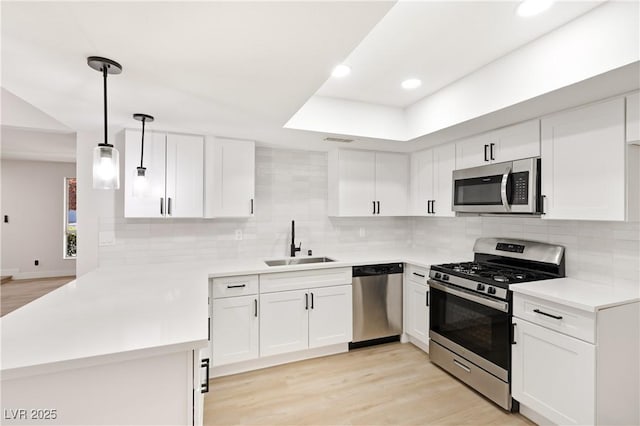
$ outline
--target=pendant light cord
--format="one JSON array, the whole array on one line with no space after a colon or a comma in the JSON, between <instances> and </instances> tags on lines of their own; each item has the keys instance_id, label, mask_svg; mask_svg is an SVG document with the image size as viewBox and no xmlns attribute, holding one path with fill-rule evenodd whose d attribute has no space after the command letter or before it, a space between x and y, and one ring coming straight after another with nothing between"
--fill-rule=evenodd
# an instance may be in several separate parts
<instances>
[{"instance_id":1,"label":"pendant light cord","mask_svg":"<svg viewBox=\"0 0 640 426\"><path fill-rule=\"evenodd\" d=\"M144 142L145 126L145 122L146 120L143 116L142 123L142 131L141 150L141 157L140 168L143 168L143 164L144 146Z\"/></svg>"},{"instance_id":2,"label":"pendant light cord","mask_svg":"<svg viewBox=\"0 0 640 426\"><path fill-rule=\"evenodd\" d=\"M104 145L110 145L108 142L108 134L107 101L107 77L108 73L106 64L104 64L102 69L103 75L103 84L104 100L103 104L104 104Z\"/></svg>"}]
</instances>

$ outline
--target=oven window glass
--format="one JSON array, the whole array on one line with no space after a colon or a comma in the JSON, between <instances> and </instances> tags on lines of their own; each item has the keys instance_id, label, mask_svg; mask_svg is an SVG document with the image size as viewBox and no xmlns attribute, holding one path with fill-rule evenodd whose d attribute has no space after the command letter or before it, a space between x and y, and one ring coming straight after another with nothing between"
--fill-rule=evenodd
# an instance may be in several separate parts
<instances>
[{"instance_id":1,"label":"oven window glass","mask_svg":"<svg viewBox=\"0 0 640 426\"><path fill-rule=\"evenodd\" d=\"M454 182L454 205L502 205L501 190L502 175L495 175L482 177L466 179L459 179Z\"/></svg>"},{"instance_id":2,"label":"oven window glass","mask_svg":"<svg viewBox=\"0 0 640 426\"><path fill-rule=\"evenodd\" d=\"M430 328L433 331L506 370L509 370L510 344L509 336L510 328L510 322L508 313L497 310L463 298L442 291L431 287Z\"/></svg>"}]
</instances>

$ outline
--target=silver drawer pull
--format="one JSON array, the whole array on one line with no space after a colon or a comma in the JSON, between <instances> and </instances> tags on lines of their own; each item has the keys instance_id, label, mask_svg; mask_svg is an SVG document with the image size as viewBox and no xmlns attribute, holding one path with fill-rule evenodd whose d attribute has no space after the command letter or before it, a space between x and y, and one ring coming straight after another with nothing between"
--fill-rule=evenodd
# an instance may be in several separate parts
<instances>
[{"instance_id":1,"label":"silver drawer pull","mask_svg":"<svg viewBox=\"0 0 640 426\"><path fill-rule=\"evenodd\" d=\"M468 373L472 372L471 371L468 367L462 364L456 360L454 358L453 363L460 368Z\"/></svg>"},{"instance_id":2,"label":"silver drawer pull","mask_svg":"<svg viewBox=\"0 0 640 426\"><path fill-rule=\"evenodd\" d=\"M552 318L558 320L564 319L562 318L564 317L551 314L541 311L538 309L534 309L533 312Z\"/></svg>"},{"instance_id":3,"label":"silver drawer pull","mask_svg":"<svg viewBox=\"0 0 640 426\"><path fill-rule=\"evenodd\" d=\"M246 284L243 284L239 285L227 285L228 290L229 289L238 288L242 288L246 287Z\"/></svg>"}]
</instances>

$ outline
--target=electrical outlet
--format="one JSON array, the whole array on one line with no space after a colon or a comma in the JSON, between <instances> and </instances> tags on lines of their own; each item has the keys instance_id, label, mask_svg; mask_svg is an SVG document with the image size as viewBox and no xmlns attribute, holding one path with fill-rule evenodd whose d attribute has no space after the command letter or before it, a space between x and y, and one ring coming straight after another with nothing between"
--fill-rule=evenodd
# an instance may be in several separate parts
<instances>
[{"instance_id":1,"label":"electrical outlet","mask_svg":"<svg viewBox=\"0 0 640 426\"><path fill-rule=\"evenodd\" d=\"M366 232L364 227L360 227L359 230L359 235L362 239L363 238L366 236Z\"/></svg>"},{"instance_id":2,"label":"electrical outlet","mask_svg":"<svg viewBox=\"0 0 640 426\"><path fill-rule=\"evenodd\" d=\"M235 240L237 240L239 241L243 239L243 234L241 229L237 229L236 231L235 229Z\"/></svg>"},{"instance_id":3,"label":"electrical outlet","mask_svg":"<svg viewBox=\"0 0 640 426\"><path fill-rule=\"evenodd\" d=\"M35 266L39 266L39 260L35 259L37 260L34 260L34 264Z\"/></svg>"}]
</instances>

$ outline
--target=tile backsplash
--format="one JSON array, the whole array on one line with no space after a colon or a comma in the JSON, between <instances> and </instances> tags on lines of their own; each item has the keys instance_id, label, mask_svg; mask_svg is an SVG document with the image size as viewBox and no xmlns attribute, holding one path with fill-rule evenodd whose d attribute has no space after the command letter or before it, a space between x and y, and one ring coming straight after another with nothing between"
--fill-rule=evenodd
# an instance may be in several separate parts
<instances>
[{"instance_id":1,"label":"tile backsplash","mask_svg":"<svg viewBox=\"0 0 640 426\"><path fill-rule=\"evenodd\" d=\"M336 250L341 252L413 247L417 252L436 253L455 260L470 260L475 239L482 236L518 238L559 244L566 247L567 276L612 284L640 281L640 223L568 221L550 221L537 218L509 217L397 218L370 217L360 218L327 218L327 153L257 147L256 152L256 173L255 216L248 219L128 219L121 217L100 217L100 231L115 232L115 245L99 246L99 264L104 266L192 261L236 260L245 257L274 258L288 256L291 220L296 220L296 243L302 242L303 254L310 248L318 255L329 255ZM242 239L236 240L236 232L241 231Z\"/></svg>"},{"instance_id":2,"label":"tile backsplash","mask_svg":"<svg viewBox=\"0 0 640 426\"><path fill-rule=\"evenodd\" d=\"M393 247L407 247L411 242L409 218L328 218L327 213L327 153L266 148L258 147L256 151L256 175L255 216L248 219L129 219L121 217L100 217L100 232L115 232L115 244L99 247L99 266L175 262L191 260L201 261L230 260L246 257L275 258L288 256L291 220L296 220L296 244L302 243L303 254L310 249L317 255L331 255L332 250L348 251L375 250ZM238 229L242 234L242 240L235 240Z\"/></svg>"},{"instance_id":3,"label":"tile backsplash","mask_svg":"<svg viewBox=\"0 0 640 426\"><path fill-rule=\"evenodd\" d=\"M636 222L562 221L517 217L470 216L449 218L411 218L410 223L413 249L450 256L452 261L469 259L475 239L479 237L505 237L545 242L565 246L566 276L609 284L639 283L640 279L640 223Z\"/></svg>"}]
</instances>

